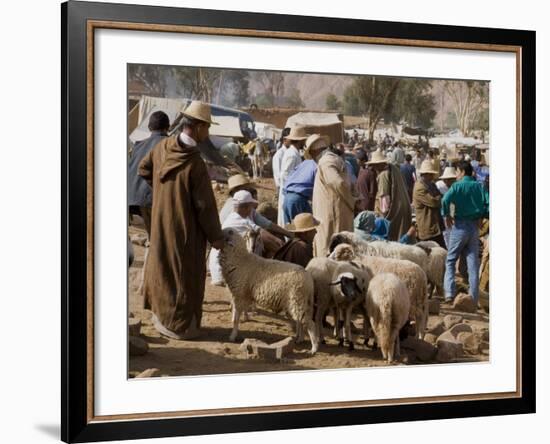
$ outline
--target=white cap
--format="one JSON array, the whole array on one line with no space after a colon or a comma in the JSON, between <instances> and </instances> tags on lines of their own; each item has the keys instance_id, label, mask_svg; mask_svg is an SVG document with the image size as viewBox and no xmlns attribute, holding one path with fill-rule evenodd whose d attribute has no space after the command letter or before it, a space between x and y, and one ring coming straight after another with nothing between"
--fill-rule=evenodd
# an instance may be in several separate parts
<instances>
[{"instance_id":1,"label":"white cap","mask_svg":"<svg viewBox=\"0 0 550 444\"><path fill-rule=\"evenodd\" d=\"M234 204L259 203L258 202L258 201L254 199L249 191L243 190L241 190L236 192L233 196L233 200Z\"/></svg>"}]
</instances>

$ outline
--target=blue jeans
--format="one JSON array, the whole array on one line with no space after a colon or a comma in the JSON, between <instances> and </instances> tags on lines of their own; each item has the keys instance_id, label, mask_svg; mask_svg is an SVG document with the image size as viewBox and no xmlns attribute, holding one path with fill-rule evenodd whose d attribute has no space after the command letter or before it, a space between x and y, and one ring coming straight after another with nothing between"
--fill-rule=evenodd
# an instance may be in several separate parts
<instances>
[{"instance_id":1,"label":"blue jeans","mask_svg":"<svg viewBox=\"0 0 550 444\"><path fill-rule=\"evenodd\" d=\"M291 192L286 192L284 196L283 206L284 222L286 224L291 223L295 216L301 213L312 213L312 209L307 197L297 193Z\"/></svg>"},{"instance_id":2,"label":"blue jeans","mask_svg":"<svg viewBox=\"0 0 550 444\"><path fill-rule=\"evenodd\" d=\"M456 288L455 277L456 263L461 255L465 256L467 265L470 294L477 304L479 296L479 234L478 221L456 220L450 232L445 274L444 281L445 299L450 300L456 296Z\"/></svg>"}]
</instances>

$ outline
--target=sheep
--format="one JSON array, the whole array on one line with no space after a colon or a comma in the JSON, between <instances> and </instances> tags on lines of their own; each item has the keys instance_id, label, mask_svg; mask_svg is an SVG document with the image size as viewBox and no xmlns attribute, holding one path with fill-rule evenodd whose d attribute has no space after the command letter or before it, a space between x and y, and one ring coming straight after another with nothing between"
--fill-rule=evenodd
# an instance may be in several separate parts
<instances>
[{"instance_id":1,"label":"sheep","mask_svg":"<svg viewBox=\"0 0 550 444\"><path fill-rule=\"evenodd\" d=\"M328 258L313 258L308 264L306 268L313 278L315 289L315 321L321 343L323 339L323 333L322 322L326 312L332 303L336 305L335 328L340 346L347 342L350 351L354 349L353 339L351 333L351 318L354 307L361 304L364 300L371 276L370 272L357 265L344 262L338 262ZM342 316L344 324L343 340L340 335L340 320Z\"/></svg>"},{"instance_id":2,"label":"sheep","mask_svg":"<svg viewBox=\"0 0 550 444\"><path fill-rule=\"evenodd\" d=\"M429 284L429 288L428 293L430 297L434 294L443 297L444 293L443 284L445 272L447 254L447 250L443 248L435 242L431 241L421 241L414 245L423 249L428 255L428 265L427 276Z\"/></svg>"},{"instance_id":3,"label":"sheep","mask_svg":"<svg viewBox=\"0 0 550 444\"><path fill-rule=\"evenodd\" d=\"M263 258L247 251L245 240L233 228L226 228L222 230L224 238L224 246L220 253L220 262L224 279L231 293L233 301L233 310L232 314L233 328L229 338L233 342L237 339L240 314L248 310L253 304L277 313L284 311L296 322L297 343L302 339L302 327L307 329L311 342L311 355L317 352L319 344L318 334L313 318L314 283L310 274L302 267L295 264Z\"/></svg>"},{"instance_id":4,"label":"sheep","mask_svg":"<svg viewBox=\"0 0 550 444\"><path fill-rule=\"evenodd\" d=\"M428 305L427 280L426 273L416 264L410 261L381 257L355 254L352 246L348 244L339 244L329 256L335 260L342 260L349 261L350 259L363 265L375 276L381 273L391 272L401 279L406 286L410 297L410 320L415 323L417 338L424 339L428 316Z\"/></svg>"},{"instance_id":5,"label":"sheep","mask_svg":"<svg viewBox=\"0 0 550 444\"><path fill-rule=\"evenodd\" d=\"M377 256L389 258L408 260L417 264L427 273L429 263L426 251L413 245L401 244L402 243L381 240L371 241L368 242L360 238L351 232L343 231L332 236L329 249L331 253L337 245L344 243L351 245L355 253L361 255Z\"/></svg>"},{"instance_id":6,"label":"sheep","mask_svg":"<svg viewBox=\"0 0 550 444\"><path fill-rule=\"evenodd\" d=\"M370 324L381 350L383 357L389 363L400 356L400 331L406 323L410 308L410 297L407 289L403 282L394 273L381 273L374 276L369 285L366 298L366 308L369 316Z\"/></svg>"}]
</instances>

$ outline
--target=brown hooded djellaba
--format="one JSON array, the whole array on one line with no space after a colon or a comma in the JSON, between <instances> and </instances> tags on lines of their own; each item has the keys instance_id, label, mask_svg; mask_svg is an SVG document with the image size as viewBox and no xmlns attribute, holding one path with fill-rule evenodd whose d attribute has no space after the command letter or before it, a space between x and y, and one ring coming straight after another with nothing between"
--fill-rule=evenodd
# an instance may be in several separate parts
<instances>
[{"instance_id":1,"label":"brown hooded djellaba","mask_svg":"<svg viewBox=\"0 0 550 444\"><path fill-rule=\"evenodd\" d=\"M212 242L223 238L214 196L206 166L197 147L182 145L175 135L158 143L142 161L139 170L139 175L145 178L152 186L153 197L150 245L145 267L144 282L144 307L152 311L164 327L179 335L183 335L190 325L194 316L196 320L196 326L200 327L205 286L206 270L206 241Z\"/></svg>"}]
</instances>

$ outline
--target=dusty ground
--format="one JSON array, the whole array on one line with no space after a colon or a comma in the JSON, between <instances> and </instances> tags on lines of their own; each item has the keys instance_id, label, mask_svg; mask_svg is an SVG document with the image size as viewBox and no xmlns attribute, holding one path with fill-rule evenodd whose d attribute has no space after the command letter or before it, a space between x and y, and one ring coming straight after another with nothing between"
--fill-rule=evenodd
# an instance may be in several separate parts
<instances>
[{"instance_id":1,"label":"dusty ground","mask_svg":"<svg viewBox=\"0 0 550 444\"><path fill-rule=\"evenodd\" d=\"M179 341L161 337L154 328L150 320L150 312L142 309L142 298L138 291L143 264L144 247L134 243L135 260L129 271L129 311L142 320L141 334L149 346L149 351L144 356L129 356L129 376L132 377L149 368L158 368L160 376L223 374L253 372L364 367L388 365L382 360L380 351L367 348L363 345L357 345L355 350L351 352L344 348L338 347L336 341L328 336L326 345L321 345L319 352L313 356L309 355L309 341L297 346L284 362L269 362L257 359L247 359L244 353L239 349L240 343L228 342L231 326L230 295L229 289L211 286L207 278L202 324L203 332L201 337L192 341ZM240 322L240 338L254 338L270 343L283 339L293 334L288 321L281 317L264 311L252 312L248 322ZM428 327L437 324L446 314L460 314L474 330L488 329L488 315L481 311L475 314L459 313L452 309L442 308L439 315L430 315ZM263 180L266 189L259 188L259 201L272 200L274 193L268 189L273 186L271 181ZM225 189L215 191L218 206L223 205L227 195ZM130 237L145 233L142 227L133 224L129 229ZM464 358L468 361L483 361L488 359L488 355L477 355ZM409 363L410 357L403 352L399 366ZM362 319L358 319L355 324L357 328L361 328Z\"/></svg>"}]
</instances>

